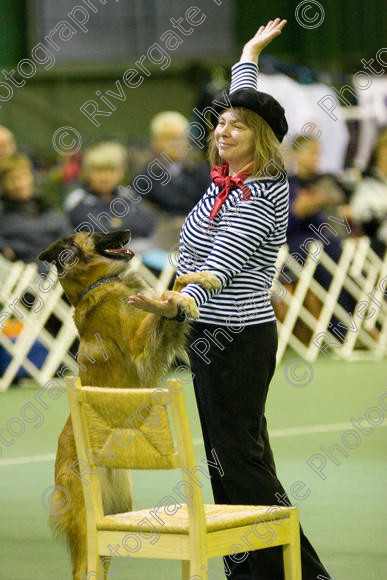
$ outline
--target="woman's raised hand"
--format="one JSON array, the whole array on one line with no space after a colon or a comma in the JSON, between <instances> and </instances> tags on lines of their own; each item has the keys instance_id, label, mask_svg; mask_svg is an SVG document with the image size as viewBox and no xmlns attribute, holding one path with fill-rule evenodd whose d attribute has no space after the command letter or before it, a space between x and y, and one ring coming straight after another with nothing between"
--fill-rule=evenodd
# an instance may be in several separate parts
<instances>
[{"instance_id":1,"label":"woman's raised hand","mask_svg":"<svg viewBox=\"0 0 387 580\"><path fill-rule=\"evenodd\" d=\"M243 48L242 55L240 60L241 62L252 61L256 62L262 50L276 37L281 33L287 22L286 20L280 20L280 18L276 18L275 21L271 20L264 26L260 26L260 27L252 39L247 42Z\"/></svg>"}]
</instances>

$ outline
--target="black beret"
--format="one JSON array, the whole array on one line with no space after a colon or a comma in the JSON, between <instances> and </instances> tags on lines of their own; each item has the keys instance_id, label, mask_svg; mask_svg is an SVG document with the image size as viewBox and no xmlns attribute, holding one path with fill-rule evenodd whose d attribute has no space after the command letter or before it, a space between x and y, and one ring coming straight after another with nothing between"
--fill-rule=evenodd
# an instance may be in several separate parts
<instances>
[{"instance_id":1,"label":"black beret","mask_svg":"<svg viewBox=\"0 0 387 580\"><path fill-rule=\"evenodd\" d=\"M284 109L276 99L267 93L260 92L252 88L243 88L235 91L228 95L229 102L225 98L224 93L218 93L215 97L212 104L211 121L214 126L217 124L217 117L214 113L220 114L224 110L230 108L230 102L233 107L241 107L246 108L260 115L268 124L272 129L280 143L288 130L288 126L285 115Z\"/></svg>"}]
</instances>

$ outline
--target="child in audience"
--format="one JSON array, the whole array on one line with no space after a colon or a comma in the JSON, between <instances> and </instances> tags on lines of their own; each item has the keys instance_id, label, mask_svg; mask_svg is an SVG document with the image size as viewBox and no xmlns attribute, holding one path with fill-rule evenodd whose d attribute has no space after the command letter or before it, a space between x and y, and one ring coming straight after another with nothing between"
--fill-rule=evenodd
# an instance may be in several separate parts
<instances>
[{"instance_id":1,"label":"child in audience","mask_svg":"<svg viewBox=\"0 0 387 580\"><path fill-rule=\"evenodd\" d=\"M0 160L4 159L16 153L16 143L15 138L13 134L7 127L0 125Z\"/></svg>"},{"instance_id":2,"label":"child in audience","mask_svg":"<svg viewBox=\"0 0 387 580\"><path fill-rule=\"evenodd\" d=\"M0 218L1 222L0 245L0 252L10 261L22 260L27 263L35 262L39 253L55 240L71 233L71 229L64 215L53 208L36 194L34 186L34 177L31 162L27 156L19 154L8 156L0 161L0 187L2 194L0 201Z\"/></svg>"},{"instance_id":3,"label":"child in audience","mask_svg":"<svg viewBox=\"0 0 387 580\"><path fill-rule=\"evenodd\" d=\"M143 252L151 246L149 239L154 230L155 222L155 216L153 210L146 207L146 202L142 199L135 204L125 192L123 187L120 191L119 186L123 182L126 170L127 156L125 148L118 143L106 142L92 147L86 152L83 161L83 173L85 182L83 186L71 192L65 202L65 209L71 223L74 228L85 222L89 223L95 231L105 233L116 230L129 229L134 240L132 246L135 252Z\"/></svg>"}]
</instances>

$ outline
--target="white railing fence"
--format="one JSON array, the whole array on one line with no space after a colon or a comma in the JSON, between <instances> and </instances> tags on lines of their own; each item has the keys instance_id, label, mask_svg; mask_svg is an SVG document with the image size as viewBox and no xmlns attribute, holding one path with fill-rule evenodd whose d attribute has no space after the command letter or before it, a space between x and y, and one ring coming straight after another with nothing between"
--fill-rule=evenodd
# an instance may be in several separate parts
<instances>
[{"instance_id":1,"label":"white railing fence","mask_svg":"<svg viewBox=\"0 0 387 580\"><path fill-rule=\"evenodd\" d=\"M297 281L293 293L287 292L279 280L280 272L289 255L287 246L282 247L277 263L277 273L273 287L278 300L282 296L284 316L278 323L279 341L277 360L281 361L287 348L291 347L299 356L310 362L315 361L325 343L337 345L324 349L333 357L347 360L370 359L382 359L387 353L387 303L385 299L387 276L387 256L382 260L371 250L368 238L347 239L343 244L343 251L337 265L323 249L318 258L323 267L331 273L332 280L328 290L322 287L313 276L317 264L310 258L306 267L294 269L294 261L286 262ZM45 289L35 264L11 263L0 257L0 303L2 310L0 314L0 344L11 359L0 381L0 391L5 391L14 380L21 367L41 385L53 377L62 364L75 364L68 352L77 336L72 316L72 308L65 299L59 281L50 290ZM175 273L173 266L167 260L163 270L157 278L136 256L129 267L139 272L150 285L160 294L168 287ZM343 288L352 296L357 305L352 317L337 301ZM323 305L317 317L311 313L304 304L306 296L311 290ZM352 330L347 331L344 344L334 332L335 328L328 329L332 315ZM27 356L38 341L47 353L42 365ZM301 321L309 331L310 339L306 344L297 337L296 327L297 321ZM14 320L19 323L19 332L11 333ZM53 315L56 319L54 334L49 321ZM51 272L51 278L57 280L55 272ZM343 334L345 328L341 326L337 330ZM274 305L277 299L273 296Z\"/></svg>"},{"instance_id":2,"label":"white railing fence","mask_svg":"<svg viewBox=\"0 0 387 580\"><path fill-rule=\"evenodd\" d=\"M371 359L382 359L387 353L387 257L387 253L382 261L371 248L367 237L345 239L339 262L336 264L323 248L318 257L319 262L332 276L329 288L325 289L313 276L317 265L312 259L307 259L308 265L296 271L291 260L287 264L297 281L293 294L284 288L279 280L280 270L290 255L286 246L282 247L277 263L276 283L283 289L286 312L281 322L278 320L279 341L277 361L281 360L288 346L309 362L313 362L323 350L324 344L333 345L326 347L324 356L348 360ZM320 312L315 317L305 306L304 302L308 291L312 291L322 304ZM348 313L337 300L344 288L356 305L352 313ZM295 328L298 319L309 329L310 337L306 344L296 337ZM339 322L330 329L332 314Z\"/></svg>"}]
</instances>

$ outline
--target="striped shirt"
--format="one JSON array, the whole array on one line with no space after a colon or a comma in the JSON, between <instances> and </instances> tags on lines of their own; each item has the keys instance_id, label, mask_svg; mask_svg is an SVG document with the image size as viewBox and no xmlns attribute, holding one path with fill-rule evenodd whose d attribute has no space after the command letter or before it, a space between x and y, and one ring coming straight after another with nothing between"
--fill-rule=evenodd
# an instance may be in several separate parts
<instances>
[{"instance_id":1,"label":"striped shirt","mask_svg":"<svg viewBox=\"0 0 387 580\"><path fill-rule=\"evenodd\" d=\"M177 275L208 270L217 276L221 283L221 288L217 290L207 290L196 284L188 284L180 293L193 297L199 309L199 322L234 328L271 322L276 320L269 293L275 273L275 264L279 249L286 241L286 233L288 221L289 195L288 182L284 174L281 179L267 178L268 179L246 178L245 183L250 192L250 200L242 200L243 192L239 187L232 190L208 229L209 215L215 200L220 191L219 187L212 183L201 199L188 215L183 225L180 238ZM232 80L230 92L238 88L257 87L258 66L253 63L238 63L232 67Z\"/></svg>"}]
</instances>

